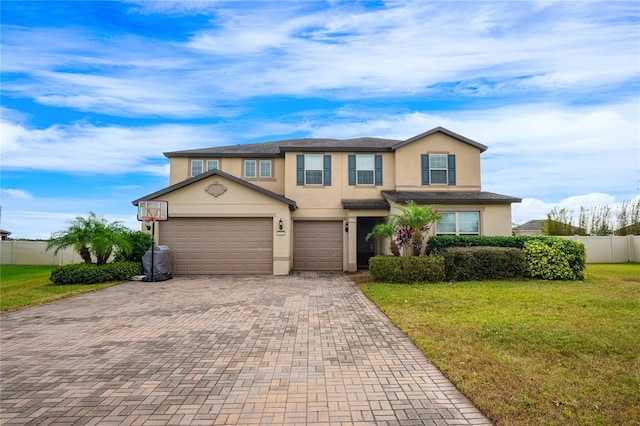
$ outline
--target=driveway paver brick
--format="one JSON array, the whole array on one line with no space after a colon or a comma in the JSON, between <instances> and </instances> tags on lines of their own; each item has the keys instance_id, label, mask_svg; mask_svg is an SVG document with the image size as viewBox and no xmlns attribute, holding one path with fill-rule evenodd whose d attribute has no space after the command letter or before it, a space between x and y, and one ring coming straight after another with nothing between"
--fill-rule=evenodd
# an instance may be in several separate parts
<instances>
[{"instance_id":1,"label":"driveway paver brick","mask_svg":"<svg viewBox=\"0 0 640 426\"><path fill-rule=\"evenodd\" d=\"M489 421L426 358L359 290L349 278L337 273L298 273L288 276L181 276L160 283L131 282L40 306L2 315L0 357L0 422L4 425L20 424L145 425L283 424L490 425Z\"/></svg>"}]
</instances>

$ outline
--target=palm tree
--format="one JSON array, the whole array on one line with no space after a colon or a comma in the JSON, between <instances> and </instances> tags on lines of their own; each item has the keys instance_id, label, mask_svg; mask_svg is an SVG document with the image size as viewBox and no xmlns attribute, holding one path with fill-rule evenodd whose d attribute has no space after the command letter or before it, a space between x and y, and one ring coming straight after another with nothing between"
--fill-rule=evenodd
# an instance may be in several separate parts
<instances>
[{"instance_id":1,"label":"palm tree","mask_svg":"<svg viewBox=\"0 0 640 426\"><path fill-rule=\"evenodd\" d=\"M371 238L385 238L389 239L390 243L390 250L394 256L399 256L400 254L399 248L395 240L397 229L396 224L394 220L389 220L388 223L381 223L376 225L370 233L366 235L365 240L367 241Z\"/></svg>"},{"instance_id":2,"label":"palm tree","mask_svg":"<svg viewBox=\"0 0 640 426\"><path fill-rule=\"evenodd\" d=\"M106 263L113 250L114 246L118 246L127 254L131 249L131 243L127 237L127 229L118 222L109 223L103 218L98 216L94 213L90 212L88 218L76 217L75 219L66 230L55 232L47 245L47 250L55 247L54 254L67 247L73 247L80 255L84 262L88 264L92 263L91 252L96 256L98 266Z\"/></svg>"},{"instance_id":3,"label":"palm tree","mask_svg":"<svg viewBox=\"0 0 640 426\"><path fill-rule=\"evenodd\" d=\"M91 254L89 247L91 240L93 236L96 224L96 217L94 213L90 213L88 220L79 216L74 219L66 230L54 233L48 243L46 250L56 247L55 248L54 254L58 254L60 250L73 246L85 263L88 264L92 263Z\"/></svg>"},{"instance_id":4,"label":"palm tree","mask_svg":"<svg viewBox=\"0 0 640 426\"><path fill-rule=\"evenodd\" d=\"M398 224L398 232L406 236L411 241L412 253L415 256L420 256L423 248L424 239L423 235L428 232L432 224L438 220L441 216L434 210L436 205L427 205L420 207L413 201L408 201L406 206L394 206L403 214L392 214L387 216ZM402 246L403 240L400 241Z\"/></svg>"},{"instance_id":5,"label":"palm tree","mask_svg":"<svg viewBox=\"0 0 640 426\"><path fill-rule=\"evenodd\" d=\"M108 260L116 246L120 248L125 254L130 254L132 248L132 244L127 234L128 229L118 222L108 223L103 219L101 219L101 224L96 228L96 232L91 241L91 250L96 257L98 265L106 264Z\"/></svg>"}]
</instances>

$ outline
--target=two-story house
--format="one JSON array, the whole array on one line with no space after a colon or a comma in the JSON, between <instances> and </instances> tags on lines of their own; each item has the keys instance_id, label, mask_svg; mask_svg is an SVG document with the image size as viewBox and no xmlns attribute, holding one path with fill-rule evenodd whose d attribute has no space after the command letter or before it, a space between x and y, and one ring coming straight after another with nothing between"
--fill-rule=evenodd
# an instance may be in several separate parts
<instances>
[{"instance_id":1,"label":"two-story house","mask_svg":"<svg viewBox=\"0 0 640 426\"><path fill-rule=\"evenodd\" d=\"M170 160L170 186L133 201L161 199L168 201L170 220L156 224L157 243L171 247L173 274L287 274L291 270L353 271L367 267L369 257L387 250L388 242L365 240L367 234L400 204L412 200L420 205L435 204L442 218L431 230L432 234L511 235L511 204L521 199L481 190L480 154L488 148L484 145L443 128L438 127L406 140L397 140L365 137L345 140L309 138L170 152L164 153Z\"/></svg>"}]
</instances>

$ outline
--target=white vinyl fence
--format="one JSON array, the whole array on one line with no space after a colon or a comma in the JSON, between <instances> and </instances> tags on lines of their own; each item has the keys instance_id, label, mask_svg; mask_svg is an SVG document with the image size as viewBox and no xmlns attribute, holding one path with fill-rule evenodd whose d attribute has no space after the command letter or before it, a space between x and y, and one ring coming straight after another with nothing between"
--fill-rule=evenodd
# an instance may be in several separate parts
<instances>
[{"instance_id":1,"label":"white vinyl fence","mask_svg":"<svg viewBox=\"0 0 640 426\"><path fill-rule=\"evenodd\" d=\"M640 262L640 236L568 236L563 238L581 242L585 245L587 259L587 263L613 263Z\"/></svg>"},{"instance_id":2,"label":"white vinyl fence","mask_svg":"<svg viewBox=\"0 0 640 426\"><path fill-rule=\"evenodd\" d=\"M13 264L22 265L61 265L77 263L81 263L82 259L79 254L70 247L59 251L57 255L54 255L55 248L46 252L47 242L37 241L30 241L11 240L7 241L0 241L0 264L5 265Z\"/></svg>"}]
</instances>

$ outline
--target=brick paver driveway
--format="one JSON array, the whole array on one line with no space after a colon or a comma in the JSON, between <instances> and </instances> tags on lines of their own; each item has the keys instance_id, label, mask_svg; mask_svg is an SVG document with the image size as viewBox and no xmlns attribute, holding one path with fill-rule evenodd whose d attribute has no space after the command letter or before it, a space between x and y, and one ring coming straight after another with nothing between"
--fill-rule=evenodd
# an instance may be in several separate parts
<instances>
[{"instance_id":1,"label":"brick paver driveway","mask_svg":"<svg viewBox=\"0 0 640 426\"><path fill-rule=\"evenodd\" d=\"M1 316L1 424L172 424L434 424L438 425L489 424L488 420L435 369L414 346L356 287L352 281L340 274L303 273L291 276L179 277L160 283L133 282Z\"/></svg>"}]
</instances>

